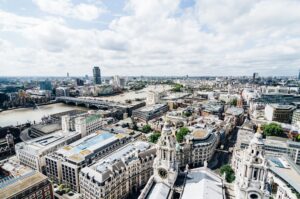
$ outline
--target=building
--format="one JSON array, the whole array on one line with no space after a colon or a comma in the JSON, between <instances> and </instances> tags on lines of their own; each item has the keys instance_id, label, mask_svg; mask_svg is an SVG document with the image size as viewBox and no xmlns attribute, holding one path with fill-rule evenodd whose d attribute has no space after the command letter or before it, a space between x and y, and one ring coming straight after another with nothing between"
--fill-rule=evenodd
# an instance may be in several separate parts
<instances>
[{"instance_id":1,"label":"building","mask_svg":"<svg viewBox=\"0 0 300 199\"><path fill-rule=\"evenodd\" d=\"M21 164L25 165L33 169L43 172L46 166L45 157L47 154L57 150L57 149L73 142L81 138L81 134L80 134L76 132L71 132L65 133L61 131L60 131L44 136L27 141L16 144L15 147L16 154Z\"/></svg>"},{"instance_id":2,"label":"building","mask_svg":"<svg viewBox=\"0 0 300 199\"><path fill-rule=\"evenodd\" d=\"M264 144L265 152L266 156L279 157L285 155L291 158L291 159L295 164L300 165L300 143L289 140L286 138L282 138L270 136L267 136L264 140ZM236 148L240 149L244 149L248 147L254 134L255 130L254 129L255 124L251 125L248 121L244 123L244 124L239 130L237 139Z\"/></svg>"},{"instance_id":3,"label":"building","mask_svg":"<svg viewBox=\"0 0 300 199\"><path fill-rule=\"evenodd\" d=\"M47 177L41 173L33 170L27 167L20 165L11 159L1 163L0 168L0 198L11 199L20 199L18 198L27 199L53 199L53 193L52 186Z\"/></svg>"},{"instance_id":4,"label":"building","mask_svg":"<svg viewBox=\"0 0 300 199\"><path fill-rule=\"evenodd\" d=\"M170 125L166 122L162 130L160 139L158 141L156 150L157 156L154 161L153 168L153 174L144 188L139 197L139 199L162 199L171 198L174 193L174 189L173 188L178 175L178 164L176 160L176 138L171 129Z\"/></svg>"},{"instance_id":5,"label":"building","mask_svg":"<svg viewBox=\"0 0 300 199\"><path fill-rule=\"evenodd\" d=\"M248 148L244 149L235 148L233 154L232 161L232 165L236 175L235 186L235 191L237 199L245 199L243 198L252 199L267 199L271 198L282 199L296 199L299 197L300 189L300 167L293 162L288 156L279 156L275 153L272 155L267 155L265 143L261 135L258 131L252 138Z\"/></svg>"},{"instance_id":6,"label":"building","mask_svg":"<svg viewBox=\"0 0 300 199\"><path fill-rule=\"evenodd\" d=\"M297 110L294 110L292 117L292 124L294 125L298 125L299 127L300 123L300 109L295 109Z\"/></svg>"},{"instance_id":7,"label":"building","mask_svg":"<svg viewBox=\"0 0 300 199\"><path fill-rule=\"evenodd\" d=\"M83 135L81 136L83 137L92 133L100 129L103 125L104 124L108 124L104 121L106 120L102 118L100 114L92 114L88 115L82 116L75 118L75 128L76 132L78 132Z\"/></svg>"},{"instance_id":8,"label":"building","mask_svg":"<svg viewBox=\"0 0 300 199\"><path fill-rule=\"evenodd\" d=\"M71 95L70 94L70 88L68 87L58 87L57 89L56 87L55 93L56 91L55 95L56 93L56 97L67 96Z\"/></svg>"},{"instance_id":9,"label":"building","mask_svg":"<svg viewBox=\"0 0 300 199\"><path fill-rule=\"evenodd\" d=\"M28 129L28 133L31 138L35 138L50 134L59 131L61 129L61 125L58 123L53 123L49 124L39 124L33 125Z\"/></svg>"},{"instance_id":10,"label":"building","mask_svg":"<svg viewBox=\"0 0 300 199\"><path fill-rule=\"evenodd\" d=\"M147 184L142 191L138 199L169 199L174 198L191 199L195 198L200 199L225 199L225 193L223 181L222 179L207 168L207 163L205 163L203 168L189 169L188 164L184 172L180 172L179 169L178 160L175 154L177 149L176 144L176 139L174 133L173 133L169 124L165 123L159 140L156 147L156 157L154 161L153 168L154 171Z\"/></svg>"},{"instance_id":11,"label":"building","mask_svg":"<svg viewBox=\"0 0 300 199\"><path fill-rule=\"evenodd\" d=\"M243 124L244 120L244 110L243 108L233 107L229 107L225 112L225 118L228 117L229 117L233 116L234 120L234 122L235 126L239 126Z\"/></svg>"},{"instance_id":12,"label":"building","mask_svg":"<svg viewBox=\"0 0 300 199\"><path fill-rule=\"evenodd\" d=\"M236 176L235 185L235 193L236 199L267 199L271 196L270 189L269 191L266 183L267 179L268 164L265 155L265 149L264 144L261 133L257 132L254 135L249 144L248 148L244 150L235 150L233 155L232 164Z\"/></svg>"},{"instance_id":13,"label":"building","mask_svg":"<svg viewBox=\"0 0 300 199\"><path fill-rule=\"evenodd\" d=\"M192 169L187 171L185 177L185 181L183 185L182 192L180 198L183 199L195 199L193 198L202 199L226 199L223 179L219 176L206 167L200 167L202 168L198 168Z\"/></svg>"},{"instance_id":14,"label":"building","mask_svg":"<svg viewBox=\"0 0 300 199\"><path fill-rule=\"evenodd\" d=\"M196 128L189 134L185 136L184 141L184 142L177 145L177 150L176 152L177 156L177 160L179 164L180 167L185 167L187 164L193 166L191 167L196 167L203 166L205 162L209 162L213 156L218 145L220 141L220 134L216 129L208 128Z\"/></svg>"},{"instance_id":15,"label":"building","mask_svg":"<svg viewBox=\"0 0 300 199\"><path fill-rule=\"evenodd\" d=\"M269 104L268 104L267 104L265 108L265 118L269 121L275 121L285 123L291 123L293 114L293 112L295 109L295 107L290 105Z\"/></svg>"},{"instance_id":16,"label":"building","mask_svg":"<svg viewBox=\"0 0 300 199\"><path fill-rule=\"evenodd\" d=\"M201 115L204 116L216 115L217 116L220 118L221 118L224 111L224 105L221 103L217 101L210 101L202 105Z\"/></svg>"},{"instance_id":17,"label":"building","mask_svg":"<svg viewBox=\"0 0 300 199\"><path fill-rule=\"evenodd\" d=\"M253 72L253 82L255 82L255 81L258 77L259 74L255 72L254 74Z\"/></svg>"},{"instance_id":18,"label":"building","mask_svg":"<svg viewBox=\"0 0 300 199\"><path fill-rule=\"evenodd\" d=\"M131 143L114 152L92 165L84 168L80 172L79 179L80 177L80 191L82 195L82 198L88 199L93 198L101 199L112 198L123 198L127 197L130 198L131 193L137 193L147 182L150 177L153 173L153 161L156 155L155 149L149 143L140 141Z\"/></svg>"},{"instance_id":19,"label":"building","mask_svg":"<svg viewBox=\"0 0 300 199\"><path fill-rule=\"evenodd\" d=\"M77 141L63 147L59 149L54 152L49 154L45 157L46 165L46 172L48 177L52 180L57 183L62 183L73 190L79 192L79 173L81 169L92 164L94 162L111 153L115 150L123 146L131 140L131 136L120 134L115 134L104 131L104 132L99 131L89 135Z\"/></svg>"},{"instance_id":20,"label":"building","mask_svg":"<svg viewBox=\"0 0 300 199\"><path fill-rule=\"evenodd\" d=\"M157 117L159 117L161 116L168 111L168 105L166 104L155 104L153 105L147 106L133 111L132 114L133 117L146 122Z\"/></svg>"},{"instance_id":21,"label":"building","mask_svg":"<svg viewBox=\"0 0 300 199\"><path fill-rule=\"evenodd\" d=\"M47 90L51 91L52 90L52 86L50 81L46 80L45 81L41 81L40 84L40 90Z\"/></svg>"},{"instance_id":22,"label":"building","mask_svg":"<svg viewBox=\"0 0 300 199\"><path fill-rule=\"evenodd\" d=\"M84 84L84 80L80 79L81 78L76 78L76 85L79 86L83 86Z\"/></svg>"},{"instance_id":23,"label":"building","mask_svg":"<svg viewBox=\"0 0 300 199\"><path fill-rule=\"evenodd\" d=\"M147 105L153 105L159 103L160 98L159 93L158 93L154 91L149 91L147 95L146 102Z\"/></svg>"},{"instance_id":24,"label":"building","mask_svg":"<svg viewBox=\"0 0 300 199\"><path fill-rule=\"evenodd\" d=\"M94 84L101 84L101 72L99 67L95 66L93 69L93 78Z\"/></svg>"}]
</instances>

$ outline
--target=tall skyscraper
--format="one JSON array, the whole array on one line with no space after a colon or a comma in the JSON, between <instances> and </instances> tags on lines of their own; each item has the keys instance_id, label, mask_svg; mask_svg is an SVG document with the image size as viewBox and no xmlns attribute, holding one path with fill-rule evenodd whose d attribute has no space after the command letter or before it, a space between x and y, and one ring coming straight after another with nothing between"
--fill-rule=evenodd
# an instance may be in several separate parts
<instances>
[{"instance_id":1,"label":"tall skyscraper","mask_svg":"<svg viewBox=\"0 0 300 199\"><path fill-rule=\"evenodd\" d=\"M101 84L101 72L99 67L95 66L93 69L93 78L94 84Z\"/></svg>"},{"instance_id":2,"label":"tall skyscraper","mask_svg":"<svg viewBox=\"0 0 300 199\"><path fill-rule=\"evenodd\" d=\"M257 79L259 74L257 73L253 73L253 82Z\"/></svg>"},{"instance_id":3,"label":"tall skyscraper","mask_svg":"<svg viewBox=\"0 0 300 199\"><path fill-rule=\"evenodd\" d=\"M300 70L299 68L298 80L300 80Z\"/></svg>"}]
</instances>

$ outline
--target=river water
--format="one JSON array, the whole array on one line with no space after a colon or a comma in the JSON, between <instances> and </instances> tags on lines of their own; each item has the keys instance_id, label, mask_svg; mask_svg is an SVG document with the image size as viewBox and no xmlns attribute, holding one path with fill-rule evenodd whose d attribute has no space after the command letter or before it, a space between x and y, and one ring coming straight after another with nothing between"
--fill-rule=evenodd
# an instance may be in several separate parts
<instances>
[{"instance_id":1,"label":"river water","mask_svg":"<svg viewBox=\"0 0 300 199\"><path fill-rule=\"evenodd\" d=\"M31 122L35 121L36 122L40 122L42 117L48 115L57 113L76 109L83 110L88 110L87 108L69 105L61 103L52 104L41 106L37 109L27 108L23 108L12 110L0 112L0 127L6 126L13 125L23 124L29 121ZM103 100L113 101L116 102L125 103L126 99L133 100L137 98L146 98L149 91L153 91L160 92L168 90L172 87L168 85L151 85L139 91L131 91L124 93L120 95L104 97L97 97Z\"/></svg>"},{"instance_id":2,"label":"river water","mask_svg":"<svg viewBox=\"0 0 300 199\"><path fill-rule=\"evenodd\" d=\"M32 121L39 122L40 122L42 117L48 115L57 113L76 109L79 110L88 110L87 108L69 105L68 105L61 103L55 103L57 104L53 104L40 106L36 109L28 108L23 108L11 110L0 112L0 127L12 125L16 125L25 123L29 121L34 122Z\"/></svg>"}]
</instances>

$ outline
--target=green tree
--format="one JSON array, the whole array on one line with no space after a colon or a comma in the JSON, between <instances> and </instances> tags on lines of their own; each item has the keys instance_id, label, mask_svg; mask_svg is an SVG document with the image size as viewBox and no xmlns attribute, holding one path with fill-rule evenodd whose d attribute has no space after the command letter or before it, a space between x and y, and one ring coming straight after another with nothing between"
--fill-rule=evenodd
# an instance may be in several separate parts
<instances>
[{"instance_id":1,"label":"green tree","mask_svg":"<svg viewBox=\"0 0 300 199\"><path fill-rule=\"evenodd\" d=\"M155 132L149 136L148 140L150 141L148 142L156 143L161 135L161 132L155 131L157 132Z\"/></svg>"},{"instance_id":2,"label":"green tree","mask_svg":"<svg viewBox=\"0 0 300 199\"><path fill-rule=\"evenodd\" d=\"M233 99L228 103L232 106L237 106L237 99L235 98Z\"/></svg>"},{"instance_id":3,"label":"green tree","mask_svg":"<svg viewBox=\"0 0 300 199\"><path fill-rule=\"evenodd\" d=\"M226 164L227 165L223 165L220 169L220 172L223 176L224 172L226 175L225 180L230 183L234 181L235 179L235 174L233 170L230 165Z\"/></svg>"},{"instance_id":4,"label":"green tree","mask_svg":"<svg viewBox=\"0 0 300 199\"><path fill-rule=\"evenodd\" d=\"M176 136L177 142L181 143L186 135L190 132L188 128L184 127L181 127L177 133L176 132Z\"/></svg>"},{"instance_id":5,"label":"green tree","mask_svg":"<svg viewBox=\"0 0 300 199\"><path fill-rule=\"evenodd\" d=\"M173 92L181 92L181 88L183 88L183 85L179 84L174 84L173 88L172 89Z\"/></svg>"},{"instance_id":6,"label":"green tree","mask_svg":"<svg viewBox=\"0 0 300 199\"><path fill-rule=\"evenodd\" d=\"M266 124L262 126L263 132L265 136L271 136L286 137L286 135L284 133L283 129L280 124L274 123L269 123L271 124Z\"/></svg>"},{"instance_id":7,"label":"green tree","mask_svg":"<svg viewBox=\"0 0 300 199\"><path fill-rule=\"evenodd\" d=\"M300 134L298 135L297 135L295 140L296 142L300 142Z\"/></svg>"},{"instance_id":8,"label":"green tree","mask_svg":"<svg viewBox=\"0 0 300 199\"><path fill-rule=\"evenodd\" d=\"M182 114L186 117L189 117L193 114L189 111L187 111Z\"/></svg>"},{"instance_id":9,"label":"green tree","mask_svg":"<svg viewBox=\"0 0 300 199\"><path fill-rule=\"evenodd\" d=\"M142 132L147 133L148 133L152 130L150 125L146 124L148 125L143 126L142 131Z\"/></svg>"}]
</instances>

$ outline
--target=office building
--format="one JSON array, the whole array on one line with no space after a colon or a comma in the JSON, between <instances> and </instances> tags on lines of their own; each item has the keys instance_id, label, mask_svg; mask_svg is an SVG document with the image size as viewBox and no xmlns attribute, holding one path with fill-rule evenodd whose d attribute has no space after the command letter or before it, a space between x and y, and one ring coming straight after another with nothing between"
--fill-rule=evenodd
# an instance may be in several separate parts
<instances>
[{"instance_id":1,"label":"office building","mask_svg":"<svg viewBox=\"0 0 300 199\"><path fill-rule=\"evenodd\" d=\"M45 81L41 81L40 84L40 90L47 90L51 91L52 90L52 86L50 81L46 80Z\"/></svg>"},{"instance_id":2,"label":"office building","mask_svg":"<svg viewBox=\"0 0 300 199\"><path fill-rule=\"evenodd\" d=\"M94 84L101 84L101 72L99 67L95 66L93 69L93 78Z\"/></svg>"},{"instance_id":3,"label":"office building","mask_svg":"<svg viewBox=\"0 0 300 199\"><path fill-rule=\"evenodd\" d=\"M75 118L75 128L76 132L78 132L83 135L81 136L83 137L92 133L99 129L104 125L102 124L107 124L106 120L102 118L100 114L91 114L89 115L82 116Z\"/></svg>"},{"instance_id":4,"label":"office building","mask_svg":"<svg viewBox=\"0 0 300 199\"><path fill-rule=\"evenodd\" d=\"M79 86L83 86L84 84L84 80L77 78L76 79L76 85Z\"/></svg>"},{"instance_id":5,"label":"office building","mask_svg":"<svg viewBox=\"0 0 300 199\"><path fill-rule=\"evenodd\" d=\"M225 121L227 117L231 117L231 115L234 119L234 124L237 126L239 126L243 124L244 120L244 110L243 108L233 107L229 107L225 112Z\"/></svg>"},{"instance_id":6,"label":"office building","mask_svg":"<svg viewBox=\"0 0 300 199\"><path fill-rule=\"evenodd\" d=\"M295 109L297 110L294 110L292 117L292 123L293 125L297 125L300 126L300 109Z\"/></svg>"},{"instance_id":7,"label":"office building","mask_svg":"<svg viewBox=\"0 0 300 199\"><path fill-rule=\"evenodd\" d=\"M267 104L265 108L265 118L269 121L275 121L283 123L291 123L292 119L293 112L295 109L295 107L290 105L269 104L268 104Z\"/></svg>"},{"instance_id":8,"label":"office building","mask_svg":"<svg viewBox=\"0 0 300 199\"><path fill-rule=\"evenodd\" d=\"M168 105L166 104L155 104L151 105L137 109L138 110L133 110L132 115L132 117L136 118L142 121L148 121L157 117L159 117L161 116L168 111Z\"/></svg>"},{"instance_id":9,"label":"office building","mask_svg":"<svg viewBox=\"0 0 300 199\"><path fill-rule=\"evenodd\" d=\"M219 143L220 139L220 134L216 129L208 128L196 128L194 131L189 134L185 136L183 143L180 143L177 147L177 152L176 150L177 158L180 167L184 167L186 164L193 166L191 167L196 167L203 166L205 162L209 162L213 156L215 152L215 150Z\"/></svg>"},{"instance_id":10,"label":"office building","mask_svg":"<svg viewBox=\"0 0 300 199\"><path fill-rule=\"evenodd\" d=\"M93 165L83 168L80 172L79 179L80 177L80 191L83 199L98 198L96 199L117 198L130 198L130 194L138 192L147 182L150 177L153 173L153 161L156 155L156 150L148 142L136 141L125 146L100 160Z\"/></svg>"},{"instance_id":11,"label":"office building","mask_svg":"<svg viewBox=\"0 0 300 199\"><path fill-rule=\"evenodd\" d=\"M149 91L147 95L146 102L147 105L153 105L159 103L160 97L159 93L158 93L154 91Z\"/></svg>"},{"instance_id":12,"label":"office building","mask_svg":"<svg viewBox=\"0 0 300 199\"><path fill-rule=\"evenodd\" d=\"M41 173L33 170L23 165L19 165L16 161L10 159L1 162L0 169L0 198L7 199L54 199L53 193L52 186L47 177Z\"/></svg>"},{"instance_id":13,"label":"office building","mask_svg":"<svg viewBox=\"0 0 300 199\"><path fill-rule=\"evenodd\" d=\"M123 146L131 140L131 136L123 134L115 134L104 131L99 131L89 135L75 142L65 146L59 149L54 152L49 154L45 157L46 165L46 172L48 177L52 180L57 183L62 183L73 190L79 192L79 173L81 169L91 164L105 156L111 153L115 150Z\"/></svg>"},{"instance_id":14,"label":"office building","mask_svg":"<svg viewBox=\"0 0 300 199\"><path fill-rule=\"evenodd\" d=\"M68 87L59 87L55 89L55 91L56 97L69 96L70 94L70 88Z\"/></svg>"},{"instance_id":15,"label":"office building","mask_svg":"<svg viewBox=\"0 0 300 199\"><path fill-rule=\"evenodd\" d=\"M258 77L259 74L257 73L253 73L253 82L255 82L255 81Z\"/></svg>"},{"instance_id":16,"label":"office building","mask_svg":"<svg viewBox=\"0 0 300 199\"><path fill-rule=\"evenodd\" d=\"M25 165L39 171L44 171L46 165L45 158L46 155L58 149L59 148L71 143L81 138L81 134L74 132L65 133L61 131L59 131L54 133L44 136L27 141L16 144L15 147L16 154L21 164Z\"/></svg>"}]
</instances>

